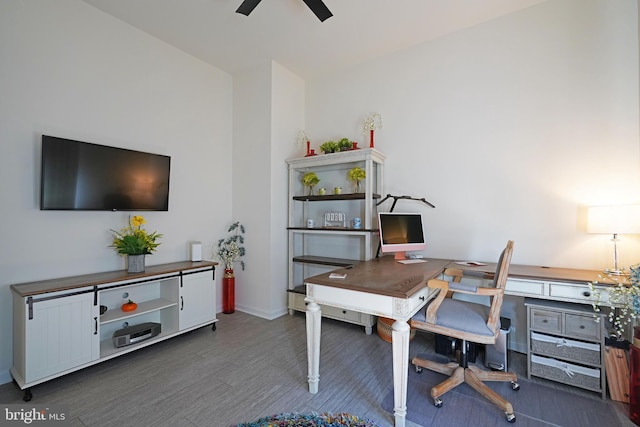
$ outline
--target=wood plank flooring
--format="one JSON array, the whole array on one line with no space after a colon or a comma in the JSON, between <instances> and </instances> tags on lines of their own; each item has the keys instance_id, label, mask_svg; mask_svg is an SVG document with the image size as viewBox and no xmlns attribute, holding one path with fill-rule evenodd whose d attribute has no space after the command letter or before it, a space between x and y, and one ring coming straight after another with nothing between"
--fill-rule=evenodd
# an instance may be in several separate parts
<instances>
[{"instance_id":1,"label":"wood plank flooring","mask_svg":"<svg viewBox=\"0 0 640 427\"><path fill-rule=\"evenodd\" d=\"M306 380L307 368L305 318L301 312L269 321L240 312L229 315L220 314L216 332L207 327L34 387L32 404L63 405L68 408L69 426L145 426L224 427L282 412L346 412L376 421L380 427L393 426L393 416L379 405L392 386L391 345L374 334L367 337L362 327L323 318L319 393L315 395L309 395ZM13 383L0 385L0 401L4 404L23 404L22 393ZM410 354L434 352L433 336L419 333L411 344ZM526 361L525 355L515 353L511 355L511 369L524 378ZM609 401L624 426L634 426L627 418L628 405ZM565 387L568 391L599 399L598 395L545 381L546 386ZM407 427L417 427L415 423L407 422Z\"/></svg>"}]
</instances>

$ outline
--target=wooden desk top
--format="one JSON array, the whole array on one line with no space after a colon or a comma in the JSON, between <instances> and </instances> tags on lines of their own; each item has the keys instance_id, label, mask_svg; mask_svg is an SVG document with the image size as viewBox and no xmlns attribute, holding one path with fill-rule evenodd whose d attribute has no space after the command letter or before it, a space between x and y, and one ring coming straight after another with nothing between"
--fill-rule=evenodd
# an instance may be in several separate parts
<instances>
[{"instance_id":1,"label":"wooden desk top","mask_svg":"<svg viewBox=\"0 0 640 427\"><path fill-rule=\"evenodd\" d=\"M384 256L369 261L356 263L352 268L344 268L331 272L348 275L343 279L332 279L328 276L332 273L326 273L307 278L305 283L322 285L345 289L401 298L408 298L426 285L427 280L439 276L447 267L462 269L467 274L476 274L481 277L492 278L497 268L497 263L488 263L482 266L472 266L457 264L454 260L426 258L427 263L402 264L395 261L392 256ZM511 264L509 270L509 277L534 280L554 281L584 284L597 280L604 286L612 284L599 277L602 271Z\"/></svg>"},{"instance_id":2,"label":"wooden desk top","mask_svg":"<svg viewBox=\"0 0 640 427\"><path fill-rule=\"evenodd\" d=\"M396 262L392 256L384 256L367 261L358 263L351 268L344 268L305 279L305 283L323 285L350 290L401 298L408 298L426 286L426 281L441 274L446 266L450 264L451 260L425 258L425 263L403 264ZM339 273L348 275L343 279L332 279L328 276L332 273Z\"/></svg>"},{"instance_id":3,"label":"wooden desk top","mask_svg":"<svg viewBox=\"0 0 640 427\"><path fill-rule=\"evenodd\" d=\"M511 264L509 268L508 277L513 278L532 279L579 283L583 284L597 280L607 284L606 280L600 280L598 276L602 274L602 271L538 266L534 266ZM497 267L497 263L489 263L483 266L470 266L462 265L452 262L448 267L461 269L466 273L471 273L476 272L481 275L489 277L493 277Z\"/></svg>"},{"instance_id":4,"label":"wooden desk top","mask_svg":"<svg viewBox=\"0 0 640 427\"><path fill-rule=\"evenodd\" d=\"M37 295L47 293L100 285L108 283L136 279L143 279L151 276L168 274L186 270L210 267L215 267L216 262L202 261L198 262L184 261L145 267L145 272L135 273L128 273L127 270L120 270L98 273L75 276L11 285L11 290L22 297Z\"/></svg>"}]
</instances>

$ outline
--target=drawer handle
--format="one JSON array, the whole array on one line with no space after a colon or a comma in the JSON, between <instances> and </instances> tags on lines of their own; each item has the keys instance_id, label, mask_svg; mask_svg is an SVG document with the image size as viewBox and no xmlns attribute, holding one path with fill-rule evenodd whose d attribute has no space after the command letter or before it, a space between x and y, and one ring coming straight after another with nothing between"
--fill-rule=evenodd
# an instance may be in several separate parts
<instances>
[{"instance_id":1,"label":"drawer handle","mask_svg":"<svg viewBox=\"0 0 640 427\"><path fill-rule=\"evenodd\" d=\"M585 329L585 326L584 325L580 325L579 328L581 329Z\"/></svg>"},{"instance_id":2,"label":"drawer handle","mask_svg":"<svg viewBox=\"0 0 640 427\"><path fill-rule=\"evenodd\" d=\"M345 310L343 310L342 313L345 314L348 312Z\"/></svg>"},{"instance_id":3,"label":"drawer handle","mask_svg":"<svg viewBox=\"0 0 640 427\"><path fill-rule=\"evenodd\" d=\"M425 296L421 296L418 298L422 301L425 301L426 297L425 299Z\"/></svg>"},{"instance_id":4,"label":"drawer handle","mask_svg":"<svg viewBox=\"0 0 640 427\"><path fill-rule=\"evenodd\" d=\"M548 319L545 319L541 322L544 323L548 323Z\"/></svg>"},{"instance_id":5,"label":"drawer handle","mask_svg":"<svg viewBox=\"0 0 640 427\"><path fill-rule=\"evenodd\" d=\"M591 292L589 291L584 291L583 294L584 297L589 297L591 296Z\"/></svg>"}]
</instances>

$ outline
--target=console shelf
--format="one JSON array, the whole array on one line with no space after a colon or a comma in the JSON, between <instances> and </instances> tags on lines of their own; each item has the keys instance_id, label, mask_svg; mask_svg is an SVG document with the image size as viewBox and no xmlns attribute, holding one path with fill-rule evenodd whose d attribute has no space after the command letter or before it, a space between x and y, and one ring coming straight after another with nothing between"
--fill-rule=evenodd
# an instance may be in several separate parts
<instances>
[{"instance_id":1,"label":"console shelf","mask_svg":"<svg viewBox=\"0 0 640 427\"><path fill-rule=\"evenodd\" d=\"M124 320L170 307L177 306L177 302L161 298L158 299L152 300L139 303L137 308L135 310L128 312L121 311L120 309L116 309L108 311L100 316L100 326L112 322Z\"/></svg>"},{"instance_id":2,"label":"console shelf","mask_svg":"<svg viewBox=\"0 0 640 427\"><path fill-rule=\"evenodd\" d=\"M148 267L146 272L129 274L125 271L115 271L12 285L14 340L13 366L10 371L15 381L24 392L24 401L32 400L31 387L61 376L198 328L217 323L214 274L216 262L180 262ZM158 323L161 330L159 334L140 342L117 348L112 342L115 331L127 333L126 328L148 322ZM136 311L122 312L121 305L130 299L138 304ZM107 310L100 316L101 308Z\"/></svg>"}]
</instances>

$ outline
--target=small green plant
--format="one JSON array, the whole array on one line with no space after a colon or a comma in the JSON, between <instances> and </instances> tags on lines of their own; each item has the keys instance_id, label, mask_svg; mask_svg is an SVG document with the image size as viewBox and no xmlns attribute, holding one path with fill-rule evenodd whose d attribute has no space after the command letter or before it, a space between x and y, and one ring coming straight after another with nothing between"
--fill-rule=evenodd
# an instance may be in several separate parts
<instances>
[{"instance_id":1,"label":"small green plant","mask_svg":"<svg viewBox=\"0 0 640 427\"><path fill-rule=\"evenodd\" d=\"M361 193L360 185L360 181L366 178L366 171L358 167L354 167L348 171L347 175L349 180L353 182L353 193Z\"/></svg>"},{"instance_id":2,"label":"small green plant","mask_svg":"<svg viewBox=\"0 0 640 427\"><path fill-rule=\"evenodd\" d=\"M245 270L245 264L242 258L246 252L244 246L244 239L245 227L239 222L234 222L228 229L230 236L218 240L217 245L217 249L214 255L221 261L223 262L225 270L233 270L233 262L239 261L241 265L242 270Z\"/></svg>"},{"instance_id":3,"label":"small green plant","mask_svg":"<svg viewBox=\"0 0 640 427\"><path fill-rule=\"evenodd\" d=\"M347 151L352 149L353 147L353 143L347 138L342 138L337 143L339 152L340 151Z\"/></svg>"},{"instance_id":4,"label":"small green plant","mask_svg":"<svg viewBox=\"0 0 640 427\"><path fill-rule=\"evenodd\" d=\"M363 169L358 167L354 167L348 171L348 179L351 181L360 181L366 178L366 173Z\"/></svg>"},{"instance_id":5,"label":"small green plant","mask_svg":"<svg viewBox=\"0 0 640 427\"><path fill-rule=\"evenodd\" d=\"M334 141L327 141L322 144L321 144L319 148L326 154L332 153L338 150L338 143Z\"/></svg>"},{"instance_id":6,"label":"small green plant","mask_svg":"<svg viewBox=\"0 0 640 427\"><path fill-rule=\"evenodd\" d=\"M304 174L302 178L302 182L304 186L308 187L308 195L313 195L313 189L315 185L317 185L320 181L316 173L312 172L308 172Z\"/></svg>"},{"instance_id":7,"label":"small green plant","mask_svg":"<svg viewBox=\"0 0 640 427\"><path fill-rule=\"evenodd\" d=\"M313 186L317 185L320 181L316 173L312 172L308 172L303 175L302 181L305 186Z\"/></svg>"}]
</instances>

